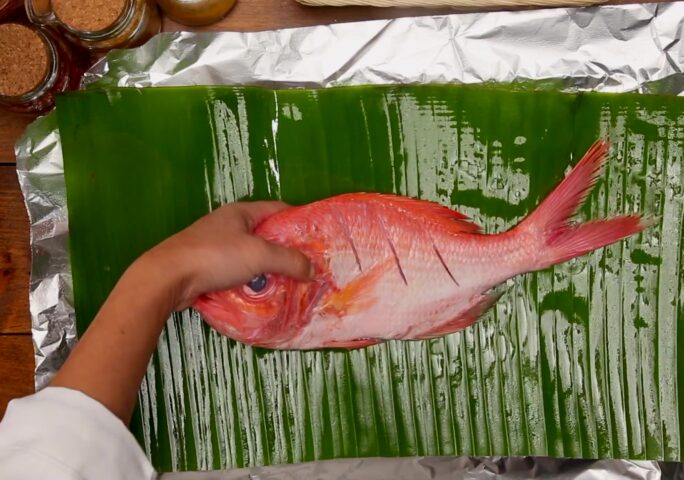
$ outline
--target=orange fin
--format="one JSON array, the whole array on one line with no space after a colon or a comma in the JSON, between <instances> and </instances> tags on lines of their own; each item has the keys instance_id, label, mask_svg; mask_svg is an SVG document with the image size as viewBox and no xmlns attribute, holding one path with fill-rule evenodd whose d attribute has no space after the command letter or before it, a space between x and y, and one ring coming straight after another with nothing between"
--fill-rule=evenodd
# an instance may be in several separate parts
<instances>
[{"instance_id":1,"label":"orange fin","mask_svg":"<svg viewBox=\"0 0 684 480\"><path fill-rule=\"evenodd\" d=\"M353 349L362 348L380 343L380 340L367 338L362 339L357 339L346 341L330 341L323 344L323 348L330 348L349 349Z\"/></svg>"},{"instance_id":2,"label":"orange fin","mask_svg":"<svg viewBox=\"0 0 684 480\"><path fill-rule=\"evenodd\" d=\"M383 195L398 208L404 210L408 210L408 213L415 213L420 216L415 220L424 221L424 216L430 216L437 217L443 220L448 220L453 231L465 233L478 233L481 231L480 227L472 222L469 217L455 210L435 202L399 196Z\"/></svg>"},{"instance_id":3,"label":"orange fin","mask_svg":"<svg viewBox=\"0 0 684 480\"><path fill-rule=\"evenodd\" d=\"M472 306L458 317L420 335L415 339L428 339L440 337L463 329L473 324L488 310L497 302L504 292L498 291L479 295Z\"/></svg>"},{"instance_id":4,"label":"orange fin","mask_svg":"<svg viewBox=\"0 0 684 480\"><path fill-rule=\"evenodd\" d=\"M424 222L427 217L431 217L437 220L448 222L449 228L456 233L480 233L481 230L479 226L471 222L469 217L461 213L450 208L435 202L396 195L375 193L355 193L341 195L337 198L342 199L347 197L356 201L360 196L372 201L374 200L383 205L390 206L399 210L416 221Z\"/></svg>"},{"instance_id":5,"label":"orange fin","mask_svg":"<svg viewBox=\"0 0 684 480\"><path fill-rule=\"evenodd\" d=\"M333 290L328 293L324 296L318 309L318 313L333 315L341 317L347 314L353 314L362 311L371 307L377 299L375 296L374 287L381 278L394 264L393 259L389 258L377 263L363 274L358 276L342 288Z\"/></svg>"}]
</instances>

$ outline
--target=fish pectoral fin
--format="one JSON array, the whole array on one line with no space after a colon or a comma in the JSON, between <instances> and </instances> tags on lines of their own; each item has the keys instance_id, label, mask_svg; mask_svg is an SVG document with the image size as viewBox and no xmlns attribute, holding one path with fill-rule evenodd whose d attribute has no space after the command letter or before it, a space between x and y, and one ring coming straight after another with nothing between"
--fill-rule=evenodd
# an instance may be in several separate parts
<instances>
[{"instance_id":1,"label":"fish pectoral fin","mask_svg":"<svg viewBox=\"0 0 684 480\"><path fill-rule=\"evenodd\" d=\"M334 348L345 349L354 349L361 348L374 345L380 343L380 340L368 338L360 338L362 339L357 339L345 341L330 341L323 344L323 348L329 348L336 349Z\"/></svg>"},{"instance_id":2,"label":"fish pectoral fin","mask_svg":"<svg viewBox=\"0 0 684 480\"><path fill-rule=\"evenodd\" d=\"M496 303L505 291L495 291L493 292L481 294L476 297L471 307L456 318L453 319L421 334L415 338L420 340L440 337L463 329L473 324L488 310Z\"/></svg>"},{"instance_id":3,"label":"fish pectoral fin","mask_svg":"<svg viewBox=\"0 0 684 480\"><path fill-rule=\"evenodd\" d=\"M317 311L323 315L334 315L340 317L349 314L357 313L372 307L377 300L375 293L375 287L384 274L392 267L394 263L392 258L388 258L377 263L371 268L364 273L355 278L343 287L331 290L322 298L321 303Z\"/></svg>"}]
</instances>

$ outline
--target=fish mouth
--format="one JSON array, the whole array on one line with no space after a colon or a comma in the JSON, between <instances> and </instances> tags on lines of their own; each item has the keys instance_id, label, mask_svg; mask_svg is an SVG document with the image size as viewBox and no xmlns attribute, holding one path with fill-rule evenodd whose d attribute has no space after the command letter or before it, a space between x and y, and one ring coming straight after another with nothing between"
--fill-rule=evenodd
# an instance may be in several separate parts
<instances>
[{"instance_id":1,"label":"fish mouth","mask_svg":"<svg viewBox=\"0 0 684 480\"><path fill-rule=\"evenodd\" d=\"M238 333L235 324L235 313L232 308L228 309L226 305L218 301L215 297L210 294L203 294L196 299L192 304L192 308L196 310L205 322L224 335L235 338Z\"/></svg>"},{"instance_id":2,"label":"fish mouth","mask_svg":"<svg viewBox=\"0 0 684 480\"><path fill-rule=\"evenodd\" d=\"M193 302L192 307L198 311L204 321L214 329L223 335L243 343L249 344L253 344L258 341L261 329L252 324L239 307L221 298L219 293L214 292L202 295Z\"/></svg>"}]
</instances>

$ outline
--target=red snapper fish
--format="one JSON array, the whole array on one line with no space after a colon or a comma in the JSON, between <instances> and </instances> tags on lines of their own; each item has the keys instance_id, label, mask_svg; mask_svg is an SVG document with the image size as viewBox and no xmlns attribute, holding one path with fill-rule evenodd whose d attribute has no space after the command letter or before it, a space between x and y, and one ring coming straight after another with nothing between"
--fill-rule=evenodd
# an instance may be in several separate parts
<instances>
[{"instance_id":1,"label":"red snapper fish","mask_svg":"<svg viewBox=\"0 0 684 480\"><path fill-rule=\"evenodd\" d=\"M518 275L547 268L638 233L651 224L640 216L628 215L574 225L570 220L584 201L598 177L608 149L605 141L597 141L587 152L568 175L534 211L511 230L497 234L485 234L465 216L439 204L393 195L366 193L345 194L282 211L268 218L256 227L255 234L273 242L300 250L312 261L316 274L312 281L302 282L280 275L265 274L238 288L204 294L193 305L211 326L221 333L246 344L276 349L357 348L395 339L410 340L430 339L458 331L471 325L499 299L495 286Z\"/></svg>"}]
</instances>

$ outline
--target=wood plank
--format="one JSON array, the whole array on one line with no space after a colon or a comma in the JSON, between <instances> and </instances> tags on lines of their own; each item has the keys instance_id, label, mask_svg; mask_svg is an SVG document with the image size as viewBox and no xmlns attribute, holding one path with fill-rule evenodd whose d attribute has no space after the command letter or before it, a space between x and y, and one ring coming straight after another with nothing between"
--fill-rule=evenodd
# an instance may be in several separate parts
<instances>
[{"instance_id":1,"label":"wood plank","mask_svg":"<svg viewBox=\"0 0 684 480\"><path fill-rule=\"evenodd\" d=\"M4 415L7 404L10 400L34 393L34 382L33 378L34 364L34 357L32 340L30 335L0 335L0 419Z\"/></svg>"},{"instance_id":2,"label":"wood plank","mask_svg":"<svg viewBox=\"0 0 684 480\"><path fill-rule=\"evenodd\" d=\"M0 109L0 164L5 163L15 163L14 146L17 140L22 134L27 126L36 116L22 115L4 110Z\"/></svg>"},{"instance_id":3,"label":"wood plank","mask_svg":"<svg viewBox=\"0 0 684 480\"><path fill-rule=\"evenodd\" d=\"M460 9L442 8L438 9L414 8L343 7L311 7L302 5L292 0L238 0L235 5L225 18L214 24L202 27L192 27L181 25L166 17L162 26L165 31L254 31L276 29L367 20L454 13L466 10Z\"/></svg>"},{"instance_id":4,"label":"wood plank","mask_svg":"<svg viewBox=\"0 0 684 480\"><path fill-rule=\"evenodd\" d=\"M0 313L0 333L30 333L30 320L28 302L29 273L30 268L28 216L24 206L22 195L20 191L15 169L13 165L0 166Z\"/></svg>"}]
</instances>

